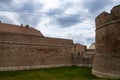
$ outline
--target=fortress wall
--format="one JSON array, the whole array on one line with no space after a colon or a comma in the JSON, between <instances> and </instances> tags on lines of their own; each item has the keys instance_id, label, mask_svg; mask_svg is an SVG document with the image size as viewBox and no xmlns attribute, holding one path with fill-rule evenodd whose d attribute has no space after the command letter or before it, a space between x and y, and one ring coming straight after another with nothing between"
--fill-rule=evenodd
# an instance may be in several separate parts
<instances>
[{"instance_id":1,"label":"fortress wall","mask_svg":"<svg viewBox=\"0 0 120 80\"><path fill-rule=\"evenodd\" d=\"M0 23L0 32L7 32L20 34L33 35L39 36L43 36L43 34L39 31L31 27L28 26L30 25L22 26L24 25L19 26L21 25L15 25L3 23Z\"/></svg>"},{"instance_id":2,"label":"fortress wall","mask_svg":"<svg viewBox=\"0 0 120 80\"><path fill-rule=\"evenodd\" d=\"M47 38L36 36L14 34L0 33L0 71L11 70L19 70L26 69L43 68L53 67L66 66L71 66L73 62L72 59L72 57L74 50L72 43L73 44L72 40L57 39L51 38Z\"/></svg>"},{"instance_id":3,"label":"fortress wall","mask_svg":"<svg viewBox=\"0 0 120 80\"><path fill-rule=\"evenodd\" d=\"M97 17L96 18L96 52L94 58L93 68L92 73L97 76L103 78L120 78L120 4L119 6L115 6L111 11L111 13L108 13L104 12Z\"/></svg>"},{"instance_id":4,"label":"fortress wall","mask_svg":"<svg viewBox=\"0 0 120 80\"><path fill-rule=\"evenodd\" d=\"M65 39L53 38L45 37L37 36L29 35L25 35L19 34L21 35L17 34L11 33L0 32L0 41L5 41L18 42L29 43L33 43L44 44L48 44L61 45L73 45L73 41L71 40Z\"/></svg>"},{"instance_id":5,"label":"fortress wall","mask_svg":"<svg viewBox=\"0 0 120 80\"><path fill-rule=\"evenodd\" d=\"M108 22L113 21L113 17L110 13L104 12L101 13L101 14L97 16L95 20L96 24L96 29L98 29L102 27L102 25L107 23Z\"/></svg>"},{"instance_id":6,"label":"fortress wall","mask_svg":"<svg viewBox=\"0 0 120 80\"><path fill-rule=\"evenodd\" d=\"M111 13L114 17L114 20L120 19L120 5L113 7L112 11L111 9Z\"/></svg>"},{"instance_id":7,"label":"fortress wall","mask_svg":"<svg viewBox=\"0 0 120 80\"><path fill-rule=\"evenodd\" d=\"M91 67L93 63L93 55L95 54L88 54L92 52L91 51L87 51L87 50L86 46L78 44L75 44L74 47L75 51L74 49L75 53L73 55L73 65L78 66L80 66ZM93 50L93 52L94 52L94 51Z\"/></svg>"},{"instance_id":8,"label":"fortress wall","mask_svg":"<svg viewBox=\"0 0 120 80\"><path fill-rule=\"evenodd\" d=\"M85 45L75 44L74 43L75 52L78 52L80 54L86 53L85 52L87 49Z\"/></svg>"}]
</instances>

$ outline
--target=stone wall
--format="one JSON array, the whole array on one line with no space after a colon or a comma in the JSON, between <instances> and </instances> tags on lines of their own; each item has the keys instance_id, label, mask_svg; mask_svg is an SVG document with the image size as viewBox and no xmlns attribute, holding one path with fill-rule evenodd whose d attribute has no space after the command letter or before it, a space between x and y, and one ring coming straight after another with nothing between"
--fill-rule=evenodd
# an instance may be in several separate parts
<instances>
[{"instance_id":1,"label":"stone wall","mask_svg":"<svg viewBox=\"0 0 120 80\"><path fill-rule=\"evenodd\" d=\"M73 44L72 40L52 38L47 38L38 36L26 35L9 33L0 33L0 69L1 71L10 70L17 70L26 69L39 68L52 67L67 66L71 66L73 62L72 61L72 56L74 51Z\"/></svg>"},{"instance_id":2,"label":"stone wall","mask_svg":"<svg viewBox=\"0 0 120 80\"><path fill-rule=\"evenodd\" d=\"M120 5L113 7L113 10L112 8L111 13L104 12L102 13L97 17L96 18L96 52L94 58L93 68L92 73L97 76L103 78L120 78Z\"/></svg>"},{"instance_id":3,"label":"stone wall","mask_svg":"<svg viewBox=\"0 0 120 80\"><path fill-rule=\"evenodd\" d=\"M74 47L73 62L74 62L73 65L78 66L92 67L93 62L94 50L88 50L86 47L86 46L78 44L75 44Z\"/></svg>"}]
</instances>

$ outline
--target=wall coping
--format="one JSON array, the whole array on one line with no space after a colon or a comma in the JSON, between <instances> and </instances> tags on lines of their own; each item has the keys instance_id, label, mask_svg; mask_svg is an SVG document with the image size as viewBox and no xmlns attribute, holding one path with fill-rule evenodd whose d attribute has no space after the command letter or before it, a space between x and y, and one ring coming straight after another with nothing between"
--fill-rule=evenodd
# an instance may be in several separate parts
<instances>
[{"instance_id":1,"label":"wall coping","mask_svg":"<svg viewBox=\"0 0 120 80\"><path fill-rule=\"evenodd\" d=\"M25 45L32 45L45 46L49 46L62 47L73 47L73 45L66 45L54 44L49 44L37 43L31 43L23 42L19 42L7 41L0 41L0 43L10 44L14 44Z\"/></svg>"},{"instance_id":2,"label":"wall coping","mask_svg":"<svg viewBox=\"0 0 120 80\"><path fill-rule=\"evenodd\" d=\"M116 20L109 22L106 23L101 25L97 28L95 29L98 30L106 26L106 25L110 25L111 24L120 22L120 18L119 20Z\"/></svg>"}]
</instances>

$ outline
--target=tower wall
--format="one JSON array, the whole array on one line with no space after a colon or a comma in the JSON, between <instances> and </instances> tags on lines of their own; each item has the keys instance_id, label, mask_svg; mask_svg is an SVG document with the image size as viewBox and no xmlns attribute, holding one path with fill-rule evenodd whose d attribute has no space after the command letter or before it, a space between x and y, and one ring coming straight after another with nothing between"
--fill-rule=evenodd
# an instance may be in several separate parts
<instances>
[{"instance_id":1,"label":"tower wall","mask_svg":"<svg viewBox=\"0 0 120 80\"><path fill-rule=\"evenodd\" d=\"M96 20L96 50L94 58L92 73L97 76L103 78L120 78L120 5L113 7L113 10L112 8L111 13L104 12L102 13L98 16L97 15L95 22Z\"/></svg>"}]
</instances>

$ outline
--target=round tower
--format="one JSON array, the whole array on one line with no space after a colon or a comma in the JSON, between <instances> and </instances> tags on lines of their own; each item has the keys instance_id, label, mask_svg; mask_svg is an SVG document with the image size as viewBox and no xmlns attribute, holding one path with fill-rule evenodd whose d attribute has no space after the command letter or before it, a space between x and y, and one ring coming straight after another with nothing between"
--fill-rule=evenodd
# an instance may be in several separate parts
<instances>
[{"instance_id":1,"label":"round tower","mask_svg":"<svg viewBox=\"0 0 120 80\"><path fill-rule=\"evenodd\" d=\"M113 10L112 8L111 13L104 12L97 16L95 22L96 20L96 45L95 43L96 47L96 52L94 58L92 73L97 76L103 78L120 78L120 5L113 7Z\"/></svg>"}]
</instances>

